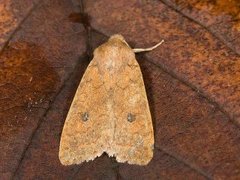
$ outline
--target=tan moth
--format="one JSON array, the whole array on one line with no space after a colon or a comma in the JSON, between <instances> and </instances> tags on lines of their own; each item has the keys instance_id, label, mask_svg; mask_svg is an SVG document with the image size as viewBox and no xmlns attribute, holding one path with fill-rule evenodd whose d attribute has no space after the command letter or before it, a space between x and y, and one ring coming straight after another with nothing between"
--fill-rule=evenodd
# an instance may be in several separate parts
<instances>
[{"instance_id":1,"label":"tan moth","mask_svg":"<svg viewBox=\"0 0 240 180\"><path fill-rule=\"evenodd\" d=\"M115 156L118 162L127 162L130 164L145 165L149 163L153 156L154 136L151 116L142 75L139 65L135 58L135 53L145 51L149 51L160 45L163 41L159 43L155 46L147 49L131 49L130 47L121 35L112 35L107 42L95 49L94 53L94 57L87 68L79 85L67 116L63 129L60 143L59 156L60 162L64 165L79 164L85 161L92 160L106 152L110 156Z\"/></svg>"}]
</instances>

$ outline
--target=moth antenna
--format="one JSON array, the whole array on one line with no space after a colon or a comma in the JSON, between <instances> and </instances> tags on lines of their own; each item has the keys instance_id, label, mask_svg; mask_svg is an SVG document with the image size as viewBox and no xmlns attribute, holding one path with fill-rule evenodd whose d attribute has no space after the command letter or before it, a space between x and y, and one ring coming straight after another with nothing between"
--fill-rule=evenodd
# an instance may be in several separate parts
<instances>
[{"instance_id":1,"label":"moth antenna","mask_svg":"<svg viewBox=\"0 0 240 180\"><path fill-rule=\"evenodd\" d=\"M142 52L151 51L161 45L164 41L163 39L162 41L155 45L151 47L147 48L137 48L133 49L134 53L138 53Z\"/></svg>"}]
</instances>

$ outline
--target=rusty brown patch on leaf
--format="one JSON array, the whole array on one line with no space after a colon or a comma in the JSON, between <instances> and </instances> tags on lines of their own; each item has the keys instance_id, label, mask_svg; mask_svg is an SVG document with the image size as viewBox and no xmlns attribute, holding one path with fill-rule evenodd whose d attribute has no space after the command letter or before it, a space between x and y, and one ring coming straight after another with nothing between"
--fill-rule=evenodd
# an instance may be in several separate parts
<instances>
[{"instance_id":1,"label":"rusty brown patch on leaf","mask_svg":"<svg viewBox=\"0 0 240 180\"><path fill-rule=\"evenodd\" d=\"M32 108L44 108L44 104L54 90L59 78L53 69L48 65L43 57L43 53L40 47L36 46L36 45L24 42L18 42L11 44L5 48L1 55L0 60L0 111L1 117L5 117L10 112L14 113L13 114L11 119L7 118L2 118L0 125L1 138L10 133L17 131L19 126L23 126L26 121L28 114L31 114ZM19 116L14 110L15 108L24 110Z\"/></svg>"},{"instance_id":2,"label":"rusty brown patch on leaf","mask_svg":"<svg viewBox=\"0 0 240 180\"><path fill-rule=\"evenodd\" d=\"M188 6L188 8L194 8L205 11L210 11L211 14L216 16L221 15L226 15L231 16L232 21L234 21L236 30L240 31L240 1L238 0L204 0L200 1L192 0L187 0L184 2L180 0L176 0L176 4L184 4Z\"/></svg>"},{"instance_id":3,"label":"rusty brown patch on leaf","mask_svg":"<svg viewBox=\"0 0 240 180\"><path fill-rule=\"evenodd\" d=\"M31 11L31 10L36 2L36 5L38 0L34 1L24 0L19 1L9 0L2 0L0 3L0 49L2 49L11 36L11 35L18 27L22 20L28 16Z\"/></svg>"},{"instance_id":4,"label":"rusty brown patch on leaf","mask_svg":"<svg viewBox=\"0 0 240 180\"><path fill-rule=\"evenodd\" d=\"M0 36L0 48L5 41L5 37L13 28L11 27L15 27L17 22L17 21L13 14L10 10L10 1L6 1L5 3L0 3L0 33L1 31Z\"/></svg>"},{"instance_id":5,"label":"rusty brown patch on leaf","mask_svg":"<svg viewBox=\"0 0 240 180\"><path fill-rule=\"evenodd\" d=\"M184 2L187 3L191 6L196 8L205 10L208 9L213 13L217 15L222 14L224 13L232 16L235 17L239 14L240 8L240 1L236 0L203 0L195 2L197 1L195 0L188 0ZM177 0L176 3L178 4L183 2L179 0Z\"/></svg>"}]
</instances>

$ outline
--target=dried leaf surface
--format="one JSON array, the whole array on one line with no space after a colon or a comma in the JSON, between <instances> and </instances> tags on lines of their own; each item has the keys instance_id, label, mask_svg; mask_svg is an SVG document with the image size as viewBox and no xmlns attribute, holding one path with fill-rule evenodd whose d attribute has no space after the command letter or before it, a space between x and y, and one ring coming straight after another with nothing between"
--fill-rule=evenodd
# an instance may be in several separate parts
<instances>
[{"instance_id":1,"label":"dried leaf surface","mask_svg":"<svg viewBox=\"0 0 240 180\"><path fill-rule=\"evenodd\" d=\"M4 179L36 179L44 177L48 179L159 179L184 179L188 177L192 179L240 179L240 162L239 158L240 146L240 135L239 126L240 120L239 101L240 97L239 72L239 5L237 0L231 1L226 5L222 0L211 1L171 0L154 1L140 0L129 1L125 0L113 1L106 0L98 1L65 1L45 0L28 4L23 0L17 2L9 0L2 0L0 7L1 12L0 25L1 30L0 39L0 109L0 160L0 176ZM58 158L59 142L64 121L79 82L90 58L85 56L114 33L121 33L133 47L148 47L162 39L166 41L159 49L136 57L141 67L154 123L155 137L155 146L154 157L148 166L141 167L125 164L118 164L115 160L104 155L94 161L77 166L66 167L61 165ZM83 18L73 18L74 13L79 13Z\"/></svg>"}]
</instances>

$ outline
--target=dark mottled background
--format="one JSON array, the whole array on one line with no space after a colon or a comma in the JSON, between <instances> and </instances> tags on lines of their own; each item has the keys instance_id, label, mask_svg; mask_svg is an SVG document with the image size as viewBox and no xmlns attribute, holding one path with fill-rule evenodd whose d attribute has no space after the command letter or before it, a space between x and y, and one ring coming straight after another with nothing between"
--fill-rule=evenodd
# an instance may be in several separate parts
<instances>
[{"instance_id":1,"label":"dark mottled background","mask_svg":"<svg viewBox=\"0 0 240 180\"><path fill-rule=\"evenodd\" d=\"M240 2L236 0L201 0L103 0L99 1L89 0L32 0L2 0L0 6L0 175L1 179L148 179L240 179L240 54ZM63 167L58 160L58 151L61 132L65 118L80 79L92 57L93 49L103 42L113 33L121 33L133 47L148 47L164 39L165 43L152 52L137 55L137 59L142 69L153 118L155 133L155 144L154 157L148 166L137 166L117 163L114 158L110 158L105 154L91 162L76 166Z\"/></svg>"}]
</instances>

